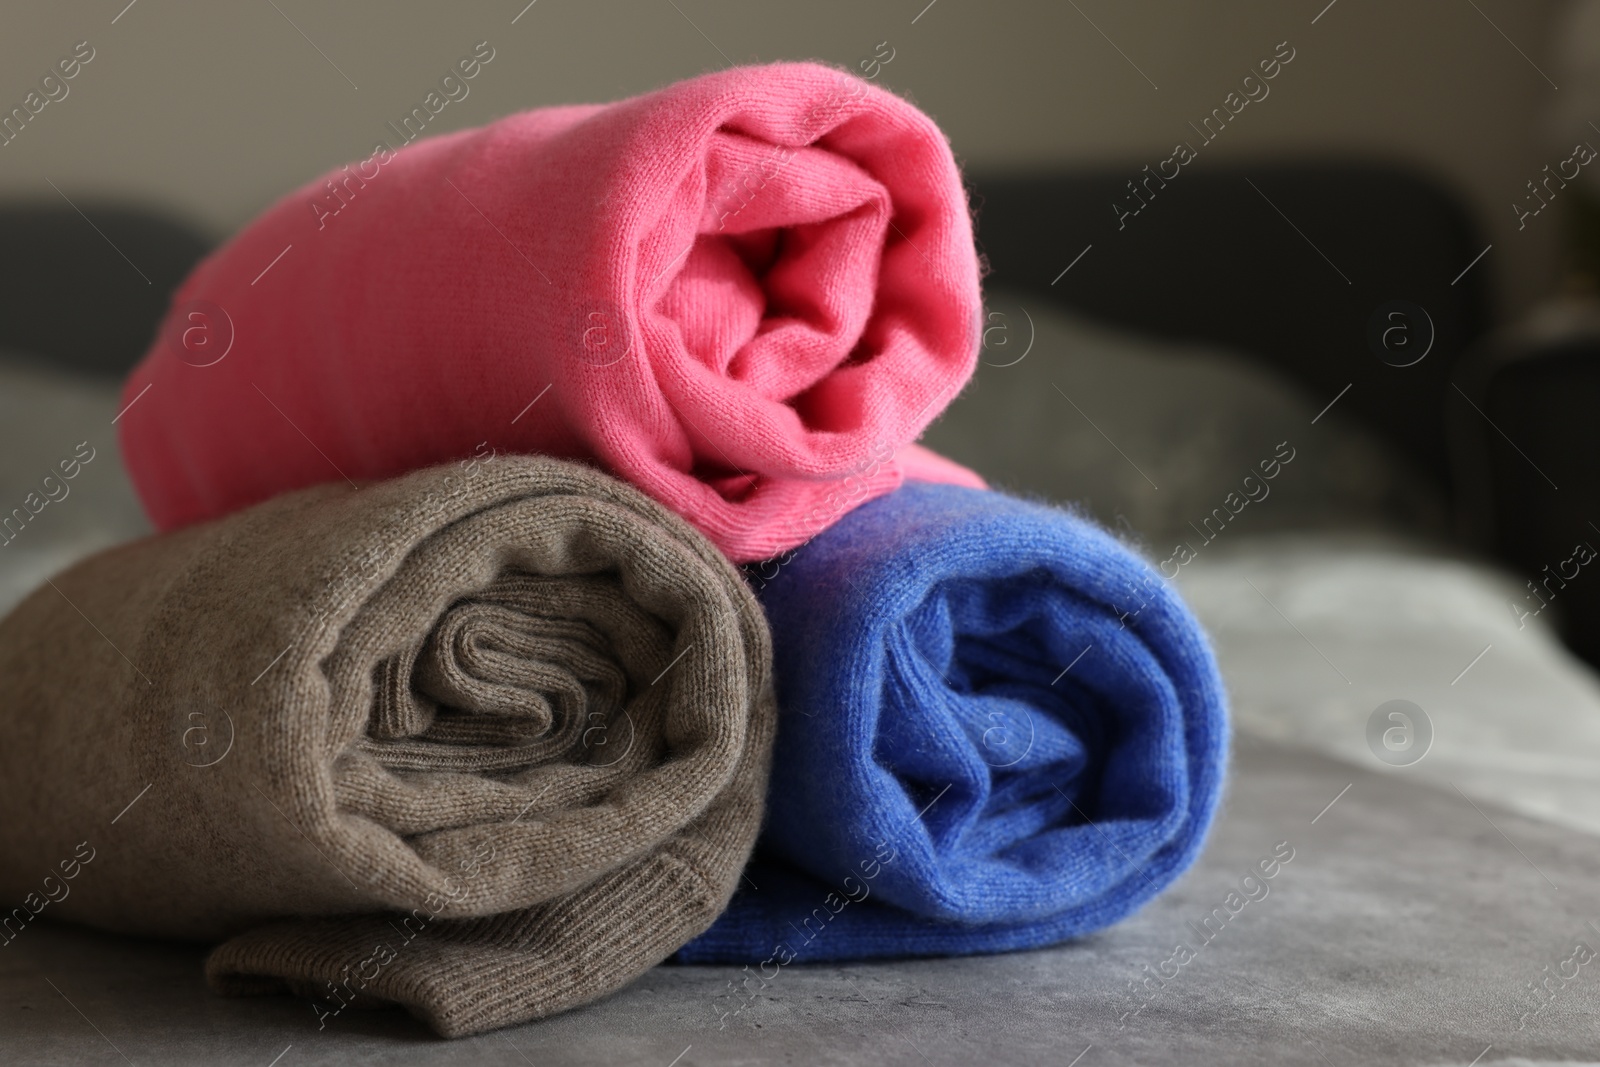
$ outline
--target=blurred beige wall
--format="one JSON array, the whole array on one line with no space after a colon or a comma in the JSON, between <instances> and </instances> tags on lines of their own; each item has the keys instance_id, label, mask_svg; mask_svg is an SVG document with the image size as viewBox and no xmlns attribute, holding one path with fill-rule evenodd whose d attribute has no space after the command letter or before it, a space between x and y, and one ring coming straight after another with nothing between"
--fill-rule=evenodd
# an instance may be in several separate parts
<instances>
[{"instance_id":1,"label":"blurred beige wall","mask_svg":"<svg viewBox=\"0 0 1600 1067\"><path fill-rule=\"evenodd\" d=\"M1471 203L1495 248L1479 268L1491 271L1504 310L1518 311L1553 284L1557 224L1549 215L1518 232L1510 204L1557 154L1540 124L1557 91L1548 81L1553 0L1314 0L1090 0L1004 3L993 0L828 0L738 3L726 0L503 0L337 4L290 0L99 0L91 3L11 5L0 18L0 111L19 105L38 78L82 39L96 50L63 99L49 105L0 154L0 193L56 196L47 179L73 198L130 194L187 215L221 237L277 196L324 168L361 157L479 40L496 50L466 99L448 105L428 130L454 129L541 104L612 99L734 62L813 57L853 67L886 40L895 53L879 80L913 99L942 122L960 156L973 168L1107 161L1156 162L1283 40L1297 57L1272 84L1272 95L1241 116L1199 162L1348 150L1408 161L1442 177Z\"/></svg>"}]
</instances>

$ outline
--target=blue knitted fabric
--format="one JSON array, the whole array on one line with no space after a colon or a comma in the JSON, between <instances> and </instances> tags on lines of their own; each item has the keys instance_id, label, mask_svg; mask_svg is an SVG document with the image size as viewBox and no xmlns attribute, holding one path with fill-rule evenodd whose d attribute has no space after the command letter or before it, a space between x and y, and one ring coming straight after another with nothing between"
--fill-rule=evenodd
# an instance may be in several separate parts
<instances>
[{"instance_id":1,"label":"blue knitted fabric","mask_svg":"<svg viewBox=\"0 0 1600 1067\"><path fill-rule=\"evenodd\" d=\"M1219 800L1227 747L1225 694L1212 653L1196 620L1158 572L1102 529L1061 510L988 491L914 483L856 509L785 559L751 568L773 631L780 714L767 818L757 856L724 916L677 955L679 962L784 962L992 952L1048 945L1100 929L1130 914L1174 880L1196 857Z\"/></svg>"}]
</instances>

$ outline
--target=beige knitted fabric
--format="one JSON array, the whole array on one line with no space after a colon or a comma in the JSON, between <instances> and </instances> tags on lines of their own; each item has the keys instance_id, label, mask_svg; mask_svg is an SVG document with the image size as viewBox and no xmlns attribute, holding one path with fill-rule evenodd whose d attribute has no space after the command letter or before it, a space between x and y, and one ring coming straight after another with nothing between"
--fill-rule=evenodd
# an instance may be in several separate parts
<instances>
[{"instance_id":1,"label":"beige knitted fabric","mask_svg":"<svg viewBox=\"0 0 1600 1067\"><path fill-rule=\"evenodd\" d=\"M290 494L213 523L115 548L56 576L0 625L0 909L0 947L40 914L133 933L225 940L206 965L213 986L228 993L299 991L325 1027L353 1006L397 1001L449 1037L556 1013L617 990L707 927L727 903L758 830L775 719L766 621L740 575L700 533L632 488L582 465L531 457L486 457L355 489L342 482Z\"/></svg>"}]
</instances>

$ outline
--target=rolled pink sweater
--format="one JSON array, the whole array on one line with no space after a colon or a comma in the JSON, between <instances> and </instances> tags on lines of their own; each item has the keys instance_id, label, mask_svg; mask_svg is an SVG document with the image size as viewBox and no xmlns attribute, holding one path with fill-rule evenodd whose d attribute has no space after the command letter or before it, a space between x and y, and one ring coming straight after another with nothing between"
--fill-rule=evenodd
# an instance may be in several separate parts
<instances>
[{"instance_id":1,"label":"rolled pink sweater","mask_svg":"<svg viewBox=\"0 0 1600 1067\"><path fill-rule=\"evenodd\" d=\"M974 369L981 328L979 269L965 194L946 139L930 118L900 98L852 75L819 64L785 63L714 72L613 104L552 107L515 114L489 125L375 152L286 196L199 266L177 293L159 339L127 380L119 429L126 461L151 518L163 530L212 518L294 488L335 479L373 480L488 450L590 459L682 514L736 561L760 560L803 542L857 505L897 487L906 477L982 486L979 476L910 443L961 389Z\"/></svg>"}]
</instances>

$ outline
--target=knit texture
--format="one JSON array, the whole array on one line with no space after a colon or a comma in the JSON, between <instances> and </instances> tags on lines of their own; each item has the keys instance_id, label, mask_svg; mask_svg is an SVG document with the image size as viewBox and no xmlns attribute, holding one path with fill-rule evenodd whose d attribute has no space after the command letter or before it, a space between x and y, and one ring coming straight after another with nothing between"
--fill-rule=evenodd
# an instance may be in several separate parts
<instances>
[{"instance_id":1,"label":"knit texture","mask_svg":"<svg viewBox=\"0 0 1600 1067\"><path fill-rule=\"evenodd\" d=\"M166 530L220 515L284 491L341 478L382 478L470 454L484 440L500 451L592 459L686 517L738 562L763 559L804 541L851 507L894 488L907 476L981 486L977 475L910 444L971 377L982 325L979 268L965 194L947 141L931 119L900 98L855 76L818 64L788 63L717 71L613 104L549 107L374 155L290 193L200 265L177 293L159 338L126 383L119 431L126 463L155 526Z\"/></svg>"},{"instance_id":2,"label":"knit texture","mask_svg":"<svg viewBox=\"0 0 1600 1067\"><path fill-rule=\"evenodd\" d=\"M231 994L297 990L327 1027L350 1005L398 1001L443 1035L468 1034L561 1011L618 989L707 927L728 901L759 828L774 720L768 629L744 580L716 548L675 515L606 474L562 460L488 457L354 490L342 483L296 492L221 520L112 549L54 578L0 623L0 811L0 899L19 902L83 840L96 853L49 915L128 933L222 940L206 966L212 985Z\"/></svg>"},{"instance_id":3,"label":"knit texture","mask_svg":"<svg viewBox=\"0 0 1600 1067\"><path fill-rule=\"evenodd\" d=\"M972 953L1044 946L1106 927L1148 901L1194 861L1218 802L1228 742L1225 695L1213 656L1196 620L1156 571L1102 529L1063 511L986 491L914 483L858 509L790 557L751 569L773 630L781 717L761 853L724 917L677 956L682 961L762 962L764 972L790 961Z\"/></svg>"}]
</instances>

